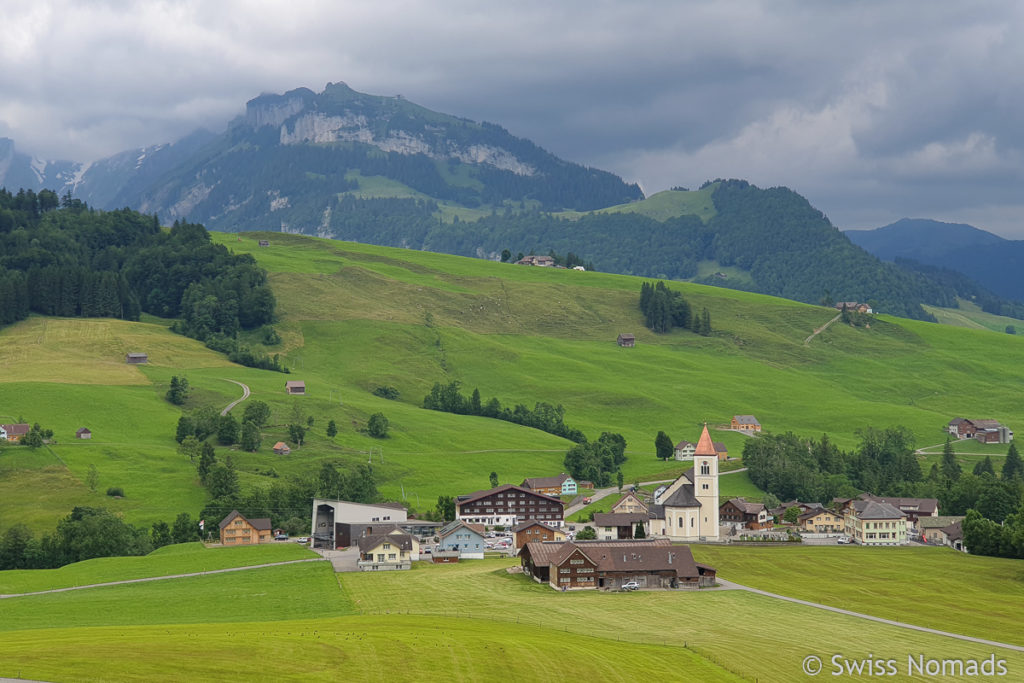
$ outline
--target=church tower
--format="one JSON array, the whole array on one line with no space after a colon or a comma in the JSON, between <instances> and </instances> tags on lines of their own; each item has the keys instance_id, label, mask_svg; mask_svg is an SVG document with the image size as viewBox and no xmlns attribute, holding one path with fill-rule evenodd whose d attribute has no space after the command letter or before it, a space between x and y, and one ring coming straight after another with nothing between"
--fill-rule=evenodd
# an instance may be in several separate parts
<instances>
[{"instance_id":1,"label":"church tower","mask_svg":"<svg viewBox=\"0 0 1024 683\"><path fill-rule=\"evenodd\" d=\"M718 456L705 423L694 453L694 473L693 484L694 496L700 504L699 519L699 535L704 537L717 539L719 534L719 499L718 476Z\"/></svg>"}]
</instances>

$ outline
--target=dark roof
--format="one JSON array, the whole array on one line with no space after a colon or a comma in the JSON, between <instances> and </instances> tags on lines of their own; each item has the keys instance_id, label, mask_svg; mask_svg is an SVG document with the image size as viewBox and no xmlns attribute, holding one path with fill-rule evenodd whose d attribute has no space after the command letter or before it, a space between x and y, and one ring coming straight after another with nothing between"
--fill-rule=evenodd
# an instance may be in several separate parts
<instances>
[{"instance_id":1,"label":"dark roof","mask_svg":"<svg viewBox=\"0 0 1024 683\"><path fill-rule=\"evenodd\" d=\"M955 425L959 425L970 421L966 419L961 417L956 417L948 423L950 426Z\"/></svg>"},{"instance_id":2,"label":"dark roof","mask_svg":"<svg viewBox=\"0 0 1024 683\"><path fill-rule=\"evenodd\" d=\"M692 484L683 484L667 498L662 500L660 507L700 507L700 504L695 497Z\"/></svg>"},{"instance_id":3,"label":"dark roof","mask_svg":"<svg viewBox=\"0 0 1024 683\"><path fill-rule=\"evenodd\" d=\"M891 519L904 518L908 515L898 509L887 503L874 500L864 500L853 503L857 518L864 520L881 519Z\"/></svg>"},{"instance_id":4,"label":"dark roof","mask_svg":"<svg viewBox=\"0 0 1024 683\"><path fill-rule=\"evenodd\" d=\"M695 443L683 440L685 441L681 441L675 445L675 449L678 450L691 446L695 447L696 445Z\"/></svg>"},{"instance_id":5,"label":"dark roof","mask_svg":"<svg viewBox=\"0 0 1024 683\"><path fill-rule=\"evenodd\" d=\"M738 424L753 425L758 425L760 424L757 420L753 415L735 415L734 418Z\"/></svg>"},{"instance_id":6,"label":"dark roof","mask_svg":"<svg viewBox=\"0 0 1024 683\"><path fill-rule=\"evenodd\" d=\"M533 526L539 526L554 532L558 530L541 521L530 519L532 520L527 520L517 525L512 529L513 533L517 533Z\"/></svg>"},{"instance_id":7,"label":"dark roof","mask_svg":"<svg viewBox=\"0 0 1024 683\"><path fill-rule=\"evenodd\" d=\"M906 512L914 512L926 516L930 516L938 511L938 500L934 498L885 497L869 495L866 499L886 503Z\"/></svg>"},{"instance_id":8,"label":"dark roof","mask_svg":"<svg viewBox=\"0 0 1024 683\"><path fill-rule=\"evenodd\" d=\"M90 431L87 427L83 427L76 430L76 434L89 433L91 433L91 429Z\"/></svg>"},{"instance_id":9,"label":"dark roof","mask_svg":"<svg viewBox=\"0 0 1024 683\"><path fill-rule=\"evenodd\" d=\"M839 513L833 511L822 507L813 508L803 513L798 516L798 522L802 522L812 518L820 514L831 514L835 516L839 516Z\"/></svg>"},{"instance_id":10,"label":"dark roof","mask_svg":"<svg viewBox=\"0 0 1024 683\"><path fill-rule=\"evenodd\" d=\"M943 515L941 516L928 516L918 519L917 526L921 529L941 529L963 520L964 516Z\"/></svg>"},{"instance_id":11,"label":"dark roof","mask_svg":"<svg viewBox=\"0 0 1024 683\"><path fill-rule=\"evenodd\" d=\"M755 503L746 501L744 498L740 497L731 499L727 502L733 505L743 513L756 515L762 510L767 509L763 503Z\"/></svg>"},{"instance_id":12,"label":"dark roof","mask_svg":"<svg viewBox=\"0 0 1024 683\"><path fill-rule=\"evenodd\" d=\"M305 383L301 380L293 380L291 381L286 381L286 388L300 387L305 388Z\"/></svg>"},{"instance_id":13,"label":"dark roof","mask_svg":"<svg viewBox=\"0 0 1024 683\"><path fill-rule=\"evenodd\" d=\"M1 425L9 436L25 436L30 430L30 426L26 423L19 423L15 424L5 424Z\"/></svg>"},{"instance_id":14,"label":"dark roof","mask_svg":"<svg viewBox=\"0 0 1024 683\"><path fill-rule=\"evenodd\" d=\"M713 442L713 445L717 453L718 452L727 452L727 448L723 442Z\"/></svg>"},{"instance_id":15,"label":"dark roof","mask_svg":"<svg viewBox=\"0 0 1024 683\"><path fill-rule=\"evenodd\" d=\"M617 338L625 340L635 339L635 335L631 333L620 333Z\"/></svg>"},{"instance_id":16,"label":"dark roof","mask_svg":"<svg viewBox=\"0 0 1024 683\"><path fill-rule=\"evenodd\" d=\"M566 542L565 546L573 546L581 551L596 564L599 571L619 572L642 571L665 571L674 570L678 577L699 577L699 572L694 561L689 546L673 546L664 539L642 539L629 541L582 542ZM555 564L559 564L558 559L565 560L573 552L567 549L553 558Z\"/></svg>"},{"instance_id":17,"label":"dark roof","mask_svg":"<svg viewBox=\"0 0 1024 683\"><path fill-rule=\"evenodd\" d=\"M220 529L224 529L230 522L239 517L257 530L272 530L271 520L268 518L261 518L247 519L236 510L234 510L220 522Z\"/></svg>"},{"instance_id":18,"label":"dark roof","mask_svg":"<svg viewBox=\"0 0 1024 683\"><path fill-rule=\"evenodd\" d=\"M957 521L950 525L941 529L946 535L949 540L962 540L963 536L962 521Z\"/></svg>"},{"instance_id":19,"label":"dark roof","mask_svg":"<svg viewBox=\"0 0 1024 683\"><path fill-rule=\"evenodd\" d=\"M990 419L984 419L980 420L969 420L977 429L992 430L997 430L1003 426L999 421Z\"/></svg>"},{"instance_id":20,"label":"dark roof","mask_svg":"<svg viewBox=\"0 0 1024 683\"><path fill-rule=\"evenodd\" d=\"M638 522L643 522L649 519L648 513L594 513L594 525L601 526L615 527L622 526L633 525Z\"/></svg>"},{"instance_id":21,"label":"dark roof","mask_svg":"<svg viewBox=\"0 0 1024 683\"><path fill-rule=\"evenodd\" d=\"M508 484L504 484L497 487L487 490L476 492L467 496L459 496L457 505L473 502L492 494L512 490L526 493L558 503L564 507L563 501L559 498L545 495L525 487Z\"/></svg>"},{"instance_id":22,"label":"dark roof","mask_svg":"<svg viewBox=\"0 0 1024 683\"><path fill-rule=\"evenodd\" d=\"M524 480L521 486L531 489L541 488L560 487L568 479L572 478L564 472L559 475L551 477L544 477L528 478Z\"/></svg>"},{"instance_id":23,"label":"dark roof","mask_svg":"<svg viewBox=\"0 0 1024 683\"><path fill-rule=\"evenodd\" d=\"M366 552L375 548L385 541L393 543L399 550L410 551L413 549L413 537L405 533L390 533L388 534L377 534L360 537L357 541L358 548L362 552Z\"/></svg>"}]
</instances>

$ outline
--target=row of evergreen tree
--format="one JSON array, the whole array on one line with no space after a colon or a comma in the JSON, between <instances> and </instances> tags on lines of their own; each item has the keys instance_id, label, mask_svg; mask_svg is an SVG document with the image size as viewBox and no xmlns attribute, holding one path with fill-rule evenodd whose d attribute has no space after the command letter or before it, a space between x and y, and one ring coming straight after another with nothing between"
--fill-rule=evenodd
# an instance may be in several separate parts
<instances>
[{"instance_id":1,"label":"row of evergreen tree","mask_svg":"<svg viewBox=\"0 0 1024 683\"><path fill-rule=\"evenodd\" d=\"M458 414L484 416L534 428L580 443L585 443L587 439L580 430L567 426L564 422L564 409L562 405L555 406L545 402L537 402L532 410L524 404L516 404L513 408L503 407L496 397L483 402L479 390L475 388L469 398L461 394L459 381L453 381L445 385L435 383L430 392L424 399L423 408Z\"/></svg>"},{"instance_id":2,"label":"row of evergreen tree","mask_svg":"<svg viewBox=\"0 0 1024 683\"><path fill-rule=\"evenodd\" d=\"M669 331L674 327L688 329L703 336L709 336L712 331L709 311L705 307L700 314L696 313L678 291L670 290L662 281L655 283L642 282L639 306L645 317L645 326L655 332L663 333Z\"/></svg>"}]
</instances>

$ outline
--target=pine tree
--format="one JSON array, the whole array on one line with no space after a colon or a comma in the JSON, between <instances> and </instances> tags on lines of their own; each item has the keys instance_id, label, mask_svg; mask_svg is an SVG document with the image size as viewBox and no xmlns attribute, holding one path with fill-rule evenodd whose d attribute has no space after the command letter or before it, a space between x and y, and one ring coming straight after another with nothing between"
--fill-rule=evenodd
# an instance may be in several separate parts
<instances>
[{"instance_id":1,"label":"pine tree","mask_svg":"<svg viewBox=\"0 0 1024 683\"><path fill-rule=\"evenodd\" d=\"M1015 446L1015 442L1011 441L1010 445L1002 470L1002 478L1008 481L1014 479L1024 478L1024 464Z\"/></svg>"},{"instance_id":2,"label":"pine tree","mask_svg":"<svg viewBox=\"0 0 1024 683\"><path fill-rule=\"evenodd\" d=\"M327 426L326 431L326 436L333 438L337 433L337 428L336 424L334 420L330 420Z\"/></svg>"},{"instance_id":3,"label":"pine tree","mask_svg":"<svg viewBox=\"0 0 1024 683\"><path fill-rule=\"evenodd\" d=\"M990 457L986 456L984 460L978 462L973 469L973 474L976 476L981 476L987 474L994 477L995 475L994 468Z\"/></svg>"},{"instance_id":4,"label":"pine tree","mask_svg":"<svg viewBox=\"0 0 1024 683\"><path fill-rule=\"evenodd\" d=\"M674 450L673 444L671 439L664 431L659 431L656 437L655 442L656 454L659 459L663 460L667 460L673 456Z\"/></svg>"},{"instance_id":5,"label":"pine tree","mask_svg":"<svg viewBox=\"0 0 1024 683\"><path fill-rule=\"evenodd\" d=\"M949 437L948 436L944 447L941 465L942 474L948 479L954 481L958 480L963 471L956 460L954 451Z\"/></svg>"}]
</instances>

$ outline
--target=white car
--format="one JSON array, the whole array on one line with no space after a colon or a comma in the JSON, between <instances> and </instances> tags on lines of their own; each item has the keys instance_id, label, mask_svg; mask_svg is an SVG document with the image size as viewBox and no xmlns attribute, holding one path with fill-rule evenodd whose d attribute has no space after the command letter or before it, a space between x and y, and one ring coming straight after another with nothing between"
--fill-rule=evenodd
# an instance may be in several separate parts
<instances>
[{"instance_id":1,"label":"white car","mask_svg":"<svg viewBox=\"0 0 1024 683\"><path fill-rule=\"evenodd\" d=\"M838 537L836 543L839 544L851 544L854 542L850 538L843 536L840 537Z\"/></svg>"},{"instance_id":2,"label":"white car","mask_svg":"<svg viewBox=\"0 0 1024 683\"><path fill-rule=\"evenodd\" d=\"M637 590L640 588L639 584L635 581L630 581L625 583L621 585L622 590L630 591Z\"/></svg>"}]
</instances>

